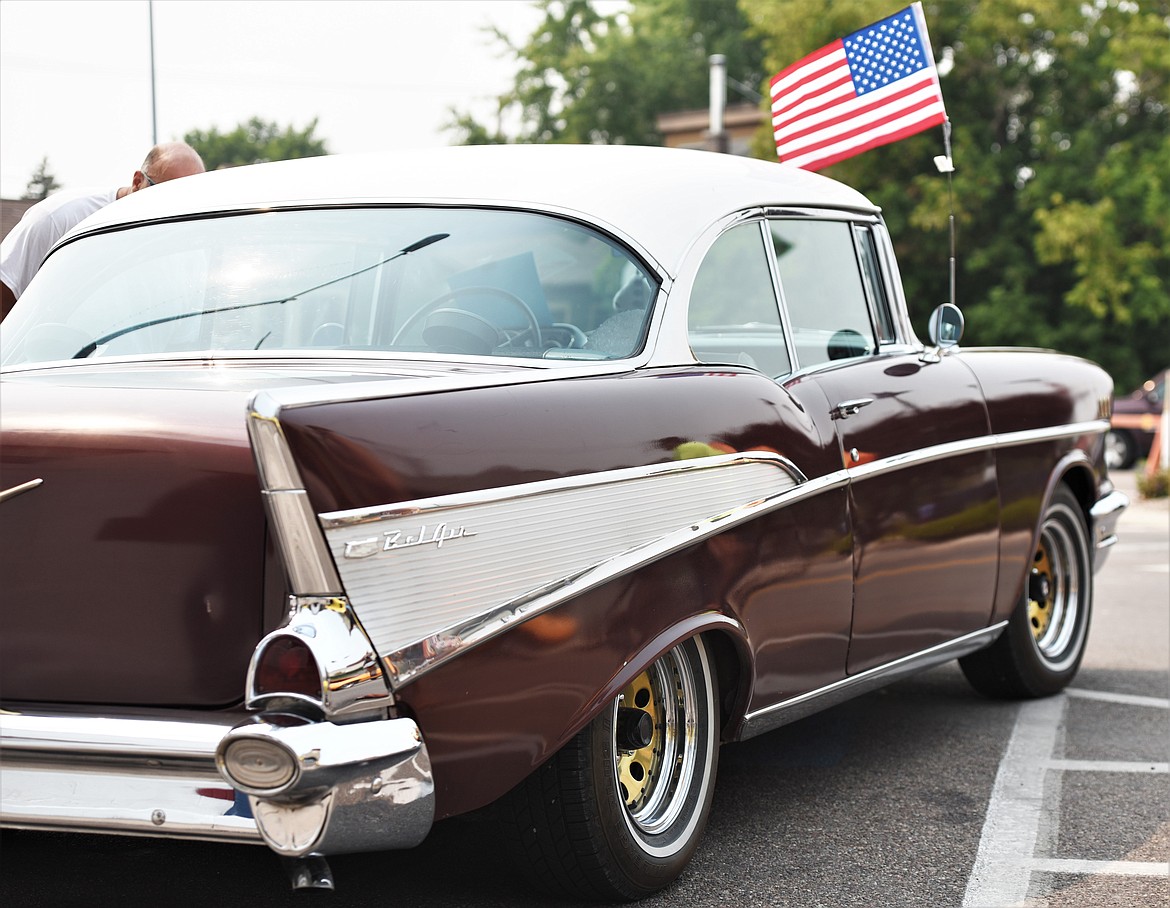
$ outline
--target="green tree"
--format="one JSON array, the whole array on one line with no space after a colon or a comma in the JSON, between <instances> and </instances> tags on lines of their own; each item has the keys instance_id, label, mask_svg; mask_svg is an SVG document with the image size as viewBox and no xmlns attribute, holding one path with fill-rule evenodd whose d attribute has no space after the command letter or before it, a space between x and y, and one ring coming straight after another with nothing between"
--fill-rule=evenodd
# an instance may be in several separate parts
<instances>
[{"instance_id":1,"label":"green tree","mask_svg":"<svg viewBox=\"0 0 1170 908\"><path fill-rule=\"evenodd\" d=\"M662 144L654 121L660 113L706 106L708 94L708 57L715 52L727 56L729 78L756 86L762 77L762 45L746 31L747 23L736 5L725 0L639 0L626 12L603 16L588 0L542 0L545 18L525 44L515 45L497 30L494 35L521 64L512 89L499 98L497 123L483 125L467 114L454 111L450 126L464 144L516 142L561 142L603 144ZM512 132L504 128L503 121L519 123Z\"/></svg>"},{"instance_id":2,"label":"green tree","mask_svg":"<svg viewBox=\"0 0 1170 908\"><path fill-rule=\"evenodd\" d=\"M35 170L26 186L26 190L22 198L26 200L42 200L58 189L60 185L53 174L49 170L48 159L45 155Z\"/></svg>"},{"instance_id":3,"label":"green tree","mask_svg":"<svg viewBox=\"0 0 1170 908\"><path fill-rule=\"evenodd\" d=\"M954 205L959 228L957 297L968 318L968 343L1044 345L1097 359L1125 389L1166 365L1170 340L1170 255L1167 178L1170 173L1170 10L1166 1L1098 0L1088 5L1052 0L926 0L924 7L936 56L947 60L941 85L954 131ZM916 324L923 325L930 309L948 295L948 183L935 172L930 158L942 151L941 129L931 131L828 167L825 173L857 186L882 206L895 238L903 277ZM810 51L890 13L888 0L840 0L825 9L796 0L740 0L740 5L765 42L769 72L777 71Z\"/></svg>"},{"instance_id":4,"label":"green tree","mask_svg":"<svg viewBox=\"0 0 1170 908\"><path fill-rule=\"evenodd\" d=\"M229 132L221 133L214 127L206 131L196 130L183 135L184 140L199 152L208 170L241 165L323 155L328 153L325 142L314 135L318 122L315 117L302 131L289 126L283 129L277 124L254 117Z\"/></svg>"},{"instance_id":5,"label":"green tree","mask_svg":"<svg viewBox=\"0 0 1170 908\"><path fill-rule=\"evenodd\" d=\"M949 297L949 214L953 205L957 228L957 299L968 317L967 343L1049 346L1097 359L1125 389L1167 365L1170 324L1170 0L980 0L923 0L935 56L942 60L942 87L953 132L954 174L950 181L936 171L931 159L944 151L940 128L835 164L826 173L860 189L881 206L895 242L911 314L922 333L933 306ZM659 144L657 114L706 106L709 54L726 54L730 78L753 85L827 43L892 13L890 0L835 0L831 5L788 0L632 0L627 12L605 16L586 0L543 0L544 20L525 43L508 46L521 65L512 90L498 99L498 122L486 125L458 113L452 126L466 143L521 141ZM775 159L770 128L764 125L754 150L760 157Z\"/></svg>"}]
</instances>

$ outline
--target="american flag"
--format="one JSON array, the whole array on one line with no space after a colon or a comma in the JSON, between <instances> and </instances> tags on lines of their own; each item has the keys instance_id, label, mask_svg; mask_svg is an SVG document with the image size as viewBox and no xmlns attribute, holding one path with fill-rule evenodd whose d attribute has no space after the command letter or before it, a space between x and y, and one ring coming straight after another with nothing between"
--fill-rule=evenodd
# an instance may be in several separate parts
<instances>
[{"instance_id":1,"label":"american flag","mask_svg":"<svg viewBox=\"0 0 1170 908\"><path fill-rule=\"evenodd\" d=\"M893 142L945 122L947 117L920 2L836 41L781 71L771 80L772 120L779 159L807 170L817 170L864 151Z\"/></svg>"}]
</instances>

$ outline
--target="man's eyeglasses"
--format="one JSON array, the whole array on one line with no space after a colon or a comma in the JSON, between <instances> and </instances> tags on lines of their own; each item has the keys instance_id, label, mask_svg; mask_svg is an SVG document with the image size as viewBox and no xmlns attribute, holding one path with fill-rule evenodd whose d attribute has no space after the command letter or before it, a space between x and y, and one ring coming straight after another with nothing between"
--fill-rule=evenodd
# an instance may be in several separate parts
<instances>
[{"instance_id":1,"label":"man's eyeglasses","mask_svg":"<svg viewBox=\"0 0 1170 908\"><path fill-rule=\"evenodd\" d=\"M148 175L143 171L143 176L148 186L152 186L156 185L156 181L155 181Z\"/></svg>"}]
</instances>

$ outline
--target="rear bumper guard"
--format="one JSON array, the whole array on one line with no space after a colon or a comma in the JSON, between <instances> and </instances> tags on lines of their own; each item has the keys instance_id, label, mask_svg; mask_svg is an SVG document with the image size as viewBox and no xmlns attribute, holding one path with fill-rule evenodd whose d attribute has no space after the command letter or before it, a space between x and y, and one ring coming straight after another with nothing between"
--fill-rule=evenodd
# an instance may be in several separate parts
<instances>
[{"instance_id":1,"label":"rear bumper guard","mask_svg":"<svg viewBox=\"0 0 1170 908\"><path fill-rule=\"evenodd\" d=\"M415 721L404 718L340 725L329 722L300 722L294 717L261 714L230 731L219 743L216 757L222 776L247 793L261 836L274 851L288 857L414 847L425 837L434 819L434 788L428 754ZM278 791L264 792L236 774L255 754L268 763L272 754L280 755L288 772ZM239 748L245 756L239 761L229 756Z\"/></svg>"},{"instance_id":2,"label":"rear bumper guard","mask_svg":"<svg viewBox=\"0 0 1170 908\"><path fill-rule=\"evenodd\" d=\"M433 785L428 754L416 724L408 718L340 725L324 721L280 729L243 713L224 713L209 719L178 715L161 718L12 711L0 711L0 827L241 842L266 843L284 857L410 847L424 839L433 821ZM246 736L267 736L298 756L298 785L271 798L244 794L217 770L217 752L228 742Z\"/></svg>"}]
</instances>

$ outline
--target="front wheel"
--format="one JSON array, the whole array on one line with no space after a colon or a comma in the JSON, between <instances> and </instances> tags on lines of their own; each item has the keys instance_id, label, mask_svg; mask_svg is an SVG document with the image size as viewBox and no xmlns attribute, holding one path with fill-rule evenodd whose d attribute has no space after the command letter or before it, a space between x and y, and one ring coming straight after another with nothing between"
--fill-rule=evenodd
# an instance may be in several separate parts
<instances>
[{"instance_id":1,"label":"front wheel","mask_svg":"<svg viewBox=\"0 0 1170 908\"><path fill-rule=\"evenodd\" d=\"M1003 633L992 646L958 660L967 680L982 694L997 697L1039 697L1057 693L1070 683L1078 670L1087 640L1093 593L1092 556L1085 516L1074 495L1064 486L1060 486L1046 510L1021 600L1011 615Z\"/></svg>"},{"instance_id":2,"label":"front wheel","mask_svg":"<svg viewBox=\"0 0 1170 908\"><path fill-rule=\"evenodd\" d=\"M542 887L566 894L604 900L639 899L660 889L677 879L697 847L710 808L718 756L718 721L715 677L708 651L697 637L673 648L642 673L588 726L501 802L499 812L506 836L521 865Z\"/></svg>"}]
</instances>

